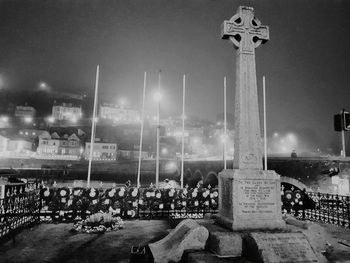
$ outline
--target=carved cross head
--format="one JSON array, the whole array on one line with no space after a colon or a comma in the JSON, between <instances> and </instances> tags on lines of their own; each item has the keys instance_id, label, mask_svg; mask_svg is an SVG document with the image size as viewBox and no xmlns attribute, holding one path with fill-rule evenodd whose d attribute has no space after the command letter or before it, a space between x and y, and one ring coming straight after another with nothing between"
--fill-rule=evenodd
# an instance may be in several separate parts
<instances>
[{"instance_id":1,"label":"carved cross head","mask_svg":"<svg viewBox=\"0 0 350 263\"><path fill-rule=\"evenodd\" d=\"M268 26L262 26L260 21L254 16L254 10L252 7L240 6L237 11L237 12L229 21L225 21L222 25L222 38L225 39L229 38L233 42L235 46L240 52L248 54L255 54L255 49L262 43L266 43L269 39L269 30Z\"/></svg>"}]
</instances>

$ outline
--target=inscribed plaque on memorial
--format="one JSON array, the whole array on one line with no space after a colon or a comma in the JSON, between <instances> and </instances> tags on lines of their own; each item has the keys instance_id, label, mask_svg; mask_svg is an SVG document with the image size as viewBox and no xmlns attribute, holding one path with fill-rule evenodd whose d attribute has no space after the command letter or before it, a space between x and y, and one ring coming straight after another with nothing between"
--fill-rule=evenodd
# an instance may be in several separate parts
<instances>
[{"instance_id":1,"label":"inscribed plaque on memorial","mask_svg":"<svg viewBox=\"0 0 350 263\"><path fill-rule=\"evenodd\" d=\"M276 263L314 263L318 262L317 257L311 246L305 236L301 233L277 233L273 234L269 233L252 233L251 235L257 245L259 252L260 250L263 262Z\"/></svg>"},{"instance_id":2,"label":"inscribed plaque on memorial","mask_svg":"<svg viewBox=\"0 0 350 263\"><path fill-rule=\"evenodd\" d=\"M258 179L241 179L237 181L238 199L238 210L240 215L253 215L261 217L272 215L276 212L276 183L274 180Z\"/></svg>"}]
</instances>

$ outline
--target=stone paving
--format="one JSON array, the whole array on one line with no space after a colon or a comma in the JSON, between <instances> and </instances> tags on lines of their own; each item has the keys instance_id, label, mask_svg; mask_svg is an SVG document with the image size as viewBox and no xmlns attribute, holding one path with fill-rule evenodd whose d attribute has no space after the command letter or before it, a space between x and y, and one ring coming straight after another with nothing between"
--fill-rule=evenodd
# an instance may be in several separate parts
<instances>
[{"instance_id":1,"label":"stone paving","mask_svg":"<svg viewBox=\"0 0 350 263\"><path fill-rule=\"evenodd\" d=\"M74 233L71 231L73 224L54 224L44 223L22 231L16 237L15 244L10 240L0 246L0 262L3 263L52 262L84 263L111 262L129 262L131 246L144 245L159 240L168 234L168 230L175 227L175 223L171 221L159 220L135 220L131 221L126 221L123 229L113 232L109 232L102 234L94 234ZM330 262L350 262L350 229L346 229L331 225L322 224L325 229L327 237L331 237L330 241L334 248L334 254L329 258ZM248 262L243 259L216 261L213 257L214 262ZM203 252L196 255L197 258L203 257ZM211 255L206 254L207 260ZM340 244L338 241L349 245Z\"/></svg>"}]
</instances>

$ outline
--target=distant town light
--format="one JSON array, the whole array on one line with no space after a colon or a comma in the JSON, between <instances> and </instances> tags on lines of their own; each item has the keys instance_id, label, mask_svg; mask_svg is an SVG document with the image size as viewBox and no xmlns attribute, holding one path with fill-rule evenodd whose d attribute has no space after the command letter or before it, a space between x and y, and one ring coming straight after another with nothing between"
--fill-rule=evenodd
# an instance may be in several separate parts
<instances>
[{"instance_id":1,"label":"distant town light","mask_svg":"<svg viewBox=\"0 0 350 263\"><path fill-rule=\"evenodd\" d=\"M162 98L162 94L161 93L157 91L157 92L154 93L154 99L156 102L160 102Z\"/></svg>"},{"instance_id":2,"label":"distant town light","mask_svg":"<svg viewBox=\"0 0 350 263\"><path fill-rule=\"evenodd\" d=\"M1 121L7 123L9 121L9 117L7 116L1 116Z\"/></svg>"},{"instance_id":3,"label":"distant town light","mask_svg":"<svg viewBox=\"0 0 350 263\"><path fill-rule=\"evenodd\" d=\"M27 116L29 117L25 117L24 120L25 123L32 123L33 119L34 118Z\"/></svg>"},{"instance_id":4,"label":"distant town light","mask_svg":"<svg viewBox=\"0 0 350 263\"><path fill-rule=\"evenodd\" d=\"M48 91L50 89L48 84L42 81L42 82L39 83L39 88L38 86L39 90L44 91Z\"/></svg>"},{"instance_id":5,"label":"distant town light","mask_svg":"<svg viewBox=\"0 0 350 263\"><path fill-rule=\"evenodd\" d=\"M276 132L274 132L273 137L278 137L280 135Z\"/></svg>"},{"instance_id":6,"label":"distant town light","mask_svg":"<svg viewBox=\"0 0 350 263\"><path fill-rule=\"evenodd\" d=\"M222 134L220 137L222 143L225 143L226 141L226 135Z\"/></svg>"},{"instance_id":7,"label":"distant town light","mask_svg":"<svg viewBox=\"0 0 350 263\"><path fill-rule=\"evenodd\" d=\"M71 122L76 123L77 123L77 119L74 115L71 119Z\"/></svg>"},{"instance_id":8,"label":"distant town light","mask_svg":"<svg viewBox=\"0 0 350 263\"><path fill-rule=\"evenodd\" d=\"M201 141L200 140L198 137L194 137L193 139L193 143L196 144L197 144Z\"/></svg>"},{"instance_id":9,"label":"distant town light","mask_svg":"<svg viewBox=\"0 0 350 263\"><path fill-rule=\"evenodd\" d=\"M55 122L55 118L53 116L49 116L48 118L47 116L47 121L50 123L54 123Z\"/></svg>"},{"instance_id":10,"label":"distant town light","mask_svg":"<svg viewBox=\"0 0 350 263\"><path fill-rule=\"evenodd\" d=\"M121 108L124 108L127 104L127 99L123 97L119 99L119 104Z\"/></svg>"},{"instance_id":11,"label":"distant town light","mask_svg":"<svg viewBox=\"0 0 350 263\"><path fill-rule=\"evenodd\" d=\"M168 149L166 148L162 148L162 151L161 151L163 155L169 154L168 153Z\"/></svg>"}]
</instances>

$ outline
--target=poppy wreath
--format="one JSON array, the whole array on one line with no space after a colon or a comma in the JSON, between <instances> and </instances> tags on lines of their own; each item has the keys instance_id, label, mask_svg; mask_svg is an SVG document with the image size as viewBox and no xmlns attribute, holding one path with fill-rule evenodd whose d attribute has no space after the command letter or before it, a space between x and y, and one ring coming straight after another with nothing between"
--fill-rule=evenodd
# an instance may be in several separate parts
<instances>
[{"instance_id":1,"label":"poppy wreath","mask_svg":"<svg viewBox=\"0 0 350 263\"><path fill-rule=\"evenodd\" d=\"M117 192L115 188L109 188L111 189L106 189L106 191L104 192L104 196L107 200L108 199L114 200L116 198Z\"/></svg>"},{"instance_id":2,"label":"poppy wreath","mask_svg":"<svg viewBox=\"0 0 350 263\"><path fill-rule=\"evenodd\" d=\"M187 199L188 191L185 187L184 189L180 189L178 193L178 197L181 199Z\"/></svg>"},{"instance_id":3,"label":"poppy wreath","mask_svg":"<svg viewBox=\"0 0 350 263\"><path fill-rule=\"evenodd\" d=\"M128 198L135 199L139 198L138 197L138 193L139 194L138 188L137 188L132 187L128 189Z\"/></svg>"},{"instance_id":4,"label":"poppy wreath","mask_svg":"<svg viewBox=\"0 0 350 263\"><path fill-rule=\"evenodd\" d=\"M217 202L218 198L218 189L211 189L210 192L210 198L212 199L216 199Z\"/></svg>"},{"instance_id":5,"label":"poppy wreath","mask_svg":"<svg viewBox=\"0 0 350 263\"><path fill-rule=\"evenodd\" d=\"M210 190L205 188L201 188L203 189L200 189L199 195L199 199L200 207L204 209L205 209L209 208L210 202Z\"/></svg>"},{"instance_id":6,"label":"poppy wreath","mask_svg":"<svg viewBox=\"0 0 350 263\"><path fill-rule=\"evenodd\" d=\"M187 204L188 208L193 209L198 209L199 207L199 201L196 199L189 199L187 202Z\"/></svg>"},{"instance_id":7,"label":"poppy wreath","mask_svg":"<svg viewBox=\"0 0 350 263\"><path fill-rule=\"evenodd\" d=\"M177 191L173 188L169 189L166 189L165 192L165 198L167 202L171 202L175 199L177 198Z\"/></svg>"},{"instance_id":8,"label":"poppy wreath","mask_svg":"<svg viewBox=\"0 0 350 263\"><path fill-rule=\"evenodd\" d=\"M139 199L138 201L138 205L139 209L143 210L144 211L150 208L150 205L151 201L149 200Z\"/></svg>"},{"instance_id":9,"label":"poppy wreath","mask_svg":"<svg viewBox=\"0 0 350 263\"><path fill-rule=\"evenodd\" d=\"M128 207L132 207L136 209L138 208L138 199L130 199L126 201Z\"/></svg>"},{"instance_id":10,"label":"poppy wreath","mask_svg":"<svg viewBox=\"0 0 350 263\"><path fill-rule=\"evenodd\" d=\"M111 212L113 216L114 215L121 215L123 207L123 202L118 200L114 201L112 205L109 208L109 212Z\"/></svg>"},{"instance_id":11,"label":"poppy wreath","mask_svg":"<svg viewBox=\"0 0 350 263\"><path fill-rule=\"evenodd\" d=\"M295 202L296 203L300 205L302 205L303 198L303 194L301 190L297 190L294 192Z\"/></svg>"},{"instance_id":12,"label":"poppy wreath","mask_svg":"<svg viewBox=\"0 0 350 263\"><path fill-rule=\"evenodd\" d=\"M125 188L126 187L120 187L122 188L118 188L116 189L116 193L115 197L118 199L122 199L126 197L127 196L127 192Z\"/></svg>"},{"instance_id":13,"label":"poppy wreath","mask_svg":"<svg viewBox=\"0 0 350 263\"><path fill-rule=\"evenodd\" d=\"M144 190L143 188L142 196L141 194L143 200L146 201L153 200L151 199L155 198L156 194L155 189L151 188L145 188Z\"/></svg>"},{"instance_id":14,"label":"poppy wreath","mask_svg":"<svg viewBox=\"0 0 350 263\"><path fill-rule=\"evenodd\" d=\"M164 205L164 210L173 210L175 209L175 205L174 200L170 200L172 201L166 201Z\"/></svg>"},{"instance_id":15,"label":"poppy wreath","mask_svg":"<svg viewBox=\"0 0 350 263\"><path fill-rule=\"evenodd\" d=\"M294 196L293 192L290 190L286 190L283 195L282 198L283 203L285 204L289 203L290 205L294 200L295 199Z\"/></svg>"},{"instance_id":16,"label":"poppy wreath","mask_svg":"<svg viewBox=\"0 0 350 263\"><path fill-rule=\"evenodd\" d=\"M218 208L218 203L217 199L211 199L210 202L209 207L214 210L217 210Z\"/></svg>"},{"instance_id":17,"label":"poppy wreath","mask_svg":"<svg viewBox=\"0 0 350 263\"><path fill-rule=\"evenodd\" d=\"M298 190L294 191L294 193L293 210L297 211L302 209L303 207L303 194L301 190Z\"/></svg>"},{"instance_id":18,"label":"poppy wreath","mask_svg":"<svg viewBox=\"0 0 350 263\"><path fill-rule=\"evenodd\" d=\"M210 198L210 190L205 188L202 188L201 190L200 188L199 195L200 200L205 201L205 200L209 200Z\"/></svg>"},{"instance_id":19,"label":"poppy wreath","mask_svg":"<svg viewBox=\"0 0 350 263\"><path fill-rule=\"evenodd\" d=\"M40 190L40 195L43 200L47 203L51 201L54 195L54 193L53 189L50 189L47 187Z\"/></svg>"},{"instance_id":20,"label":"poppy wreath","mask_svg":"<svg viewBox=\"0 0 350 263\"><path fill-rule=\"evenodd\" d=\"M73 187L72 194L74 198L82 198L80 197L84 196L85 192L85 188L79 187L75 187L74 189Z\"/></svg>"},{"instance_id":21,"label":"poppy wreath","mask_svg":"<svg viewBox=\"0 0 350 263\"><path fill-rule=\"evenodd\" d=\"M59 202L63 204L66 204L67 203L69 198L70 192L69 188L65 187L57 189L56 196L57 197Z\"/></svg>"},{"instance_id":22,"label":"poppy wreath","mask_svg":"<svg viewBox=\"0 0 350 263\"><path fill-rule=\"evenodd\" d=\"M91 188L87 189L85 193L85 197L87 197L91 203L92 205L96 205L98 203L99 195L99 191L94 188Z\"/></svg>"},{"instance_id":23,"label":"poppy wreath","mask_svg":"<svg viewBox=\"0 0 350 263\"><path fill-rule=\"evenodd\" d=\"M128 218L135 218L137 215L137 204L136 207L134 206L133 202L127 202L125 208L125 217Z\"/></svg>"},{"instance_id":24,"label":"poppy wreath","mask_svg":"<svg viewBox=\"0 0 350 263\"><path fill-rule=\"evenodd\" d=\"M292 208L293 208L294 200L295 199L294 196L293 192L290 190L286 190L283 195L282 198L282 208L283 212L285 212L290 213Z\"/></svg>"},{"instance_id":25,"label":"poppy wreath","mask_svg":"<svg viewBox=\"0 0 350 263\"><path fill-rule=\"evenodd\" d=\"M164 191L160 189L156 189L155 192L155 199L159 201L160 200L162 200L162 198L164 195Z\"/></svg>"},{"instance_id":26,"label":"poppy wreath","mask_svg":"<svg viewBox=\"0 0 350 263\"><path fill-rule=\"evenodd\" d=\"M175 209L177 210L181 210L187 207L187 204L186 199L183 199L179 198L177 199L176 199L174 203L175 203Z\"/></svg>"}]
</instances>

